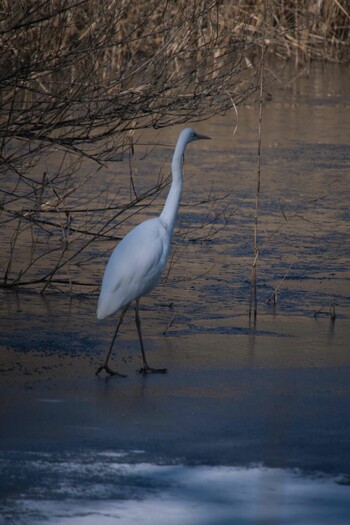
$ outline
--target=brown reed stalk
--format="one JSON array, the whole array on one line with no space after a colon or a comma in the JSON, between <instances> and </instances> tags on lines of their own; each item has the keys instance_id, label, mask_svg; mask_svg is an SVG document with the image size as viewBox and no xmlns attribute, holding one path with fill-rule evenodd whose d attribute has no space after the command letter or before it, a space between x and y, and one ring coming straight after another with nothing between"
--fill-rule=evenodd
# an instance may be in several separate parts
<instances>
[{"instance_id":1,"label":"brown reed stalk","mask_svg":"<svg viewBox=\"0 0 350 525\"><path fill-rule=\"evenodd\" d=\"M266 29L265 25L268 7L268 0L265 0L264 9L263 36L261 46L260 73L259 96L259 113L258 136L257 168L256 190L255 203L254 225L253 244L254 256L252 265L251 286L250 292L249 315L251 317L253 311L255 319L257 315L257 263L259 255L258 242L258 220L260 196L261 174L261 153L262 131L262 119L263 97L264 70L265 48L265 31Z\"/></svg>"}]
</instances>

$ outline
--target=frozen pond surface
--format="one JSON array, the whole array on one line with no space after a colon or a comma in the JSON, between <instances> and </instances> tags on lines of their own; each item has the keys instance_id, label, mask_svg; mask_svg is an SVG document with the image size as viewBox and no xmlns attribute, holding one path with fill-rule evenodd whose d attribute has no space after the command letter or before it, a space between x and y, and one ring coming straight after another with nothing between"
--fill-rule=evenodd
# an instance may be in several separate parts
<instances>
[{"instance_id":1,"label":"frozen pond surface","mask_svg":"<svg viewBox=\"0 0 350 525\"><path fill-rule=\"evenodd\" d=\"M43 523L92 525L99 523L106 525L117 523L154 525L169 524L199 525L252 524L290 524L327 525L334 523L347 525L349 518L349 486L343 485L341 477L330 479L320 475L305 477L298 472L256 466L249 468L222 466L192 466L143 463L143 452L137 452L126 454L85 452L76 454L41 454L29 453L21 458L21 465L12 457L7 458L10 465L2 465L20 478L24 471L31 480L22 478L22 497L15 502L8 498L3 515L12 517L5 523L38 524Z\"/></svg>"},{"instance_id":2,"label":"frozen pond surface","mask_svg":"<svg viewBox=\"0 0 350 525\"><path fill-rule=\"evenodd\" d=\"M265 106L259 245L261 249L258 270L259 315L256 325L250 324L247 314L252 247L252 218L254 210L257 136L257 111L248 107L240 109L239 128L233 139L233 115L198 125L198 129L216 138L209 144L195 146L186 154L184 198L180 211L180 231L174 239L174 258L168 280L143 301L141 312L150 365L169 367L166 375L143 378L134 373L141 363L132 314L127 317L113 360L129 378L96 378L94 373L104 355L114 327L114 319L98 323L95 318L97 293L70 298L64 294L3 291L1 299L0 382L0 524L104 524L245 525L344 525L350 523L350 291L349 70L318 67L309 78L302 75L289 91L276 88ZM141 189L153 183L154 175L169 157L170 150L156 149L140 167L150 170L134 178ZM105 261L97 258L93 265L81 266L84 278L101 278ZM167 130L163 143L174 143L178 131ZM278 304L266 304L277 287ZM212 191L221 198L216 202L207 199ZM161 200L145 213L159 211ZM336 320L329 318L334 304Z\"/></svg>"}]
</instances>

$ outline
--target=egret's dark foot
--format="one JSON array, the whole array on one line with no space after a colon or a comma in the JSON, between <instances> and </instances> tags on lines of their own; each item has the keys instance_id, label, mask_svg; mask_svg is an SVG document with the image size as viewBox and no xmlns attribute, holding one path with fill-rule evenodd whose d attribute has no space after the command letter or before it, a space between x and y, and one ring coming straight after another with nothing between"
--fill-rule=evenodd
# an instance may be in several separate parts
<instances>
[{"instance_id":1,"label":"egret's dark foot","mask_svg":"<svg viewBox=\"0 0 350 525\"><path fill-rule=\"evenodd\" d=\"M161 374L167 373L167 368L160 369L154 368L152 368L148 366L143 366L145 367L141 367L137 372L139 374L141 374L145 375L151 373L163 373Z\"/></svg>"},{"instance_id":2,"label":"egret's dark foot","mask_svg":"<svg viewBox=\"0 0 350 525\"><path fill-rule=\"evenodd\" d=\"M127 376L118 372L112 370L109 366L105 364L99 367L96 372L95 375L99 375L103 369L104 370L105 370L107 374L114 376L117 376L125 378Z\"/></svg>"}]
</instances>

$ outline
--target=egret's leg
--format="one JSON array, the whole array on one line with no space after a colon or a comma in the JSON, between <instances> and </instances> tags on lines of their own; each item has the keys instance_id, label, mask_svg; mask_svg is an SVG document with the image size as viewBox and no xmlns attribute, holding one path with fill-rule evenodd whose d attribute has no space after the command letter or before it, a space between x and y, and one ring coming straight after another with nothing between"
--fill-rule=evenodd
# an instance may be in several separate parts
<instances>
[{"instance_id":1,"label":"egret's leg","mask_svg":"<svg viewBox=\"0 0 350 525\"><path fill-rule=\"evenodd\" d=\"M146 374L147 373L166 373L168 369L157 369L149 367L146 358L143 342L141 330L141 322L139 312L139 306L140 298L138 298L137 300L136 298L135 316L135 320L137 328L140 343L143 361L143 367L142 367L137 371L140 373Z\"/></svg>"},{"instance_id":2,"label":"egret's leg","mask_svg":"<svg viewBox=\"0 0 350 525\"><path fill-rule=\"evenodd\" d=\"M108 365L108 363L112 350L114 344L120 327L123 321L123 319L129 307L130 303L128 303L123 309L119 318L119 319L114 336L111 343L109 350L106 357L105 363L97 369L96 374L97 376L103 370L105 370L108 374L113 375L117 375L121 377L126 377L126 376L117 372L112 370Z\"/></svg>"}]
</instances>

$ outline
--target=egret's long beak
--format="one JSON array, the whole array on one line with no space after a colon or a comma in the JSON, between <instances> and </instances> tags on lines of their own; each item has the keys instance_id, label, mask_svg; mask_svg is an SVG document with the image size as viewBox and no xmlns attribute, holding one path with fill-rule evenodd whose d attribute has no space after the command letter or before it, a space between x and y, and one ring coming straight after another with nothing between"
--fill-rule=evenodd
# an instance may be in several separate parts
<instances>
[{"instance_id":1,"label":"egret's long beak","mask_svg":"<svg viewBox=\"0 0 350 525\"><path fill-rule=\"evenodd\" d=\"M197 133L197 139L211 139L211 137L206 135L200 134Z\"/></svg>"}]
</instances>

